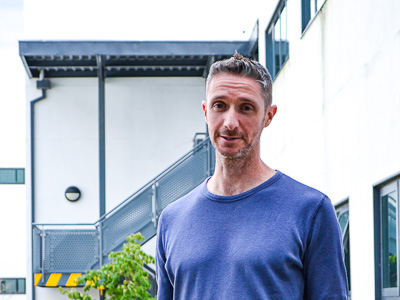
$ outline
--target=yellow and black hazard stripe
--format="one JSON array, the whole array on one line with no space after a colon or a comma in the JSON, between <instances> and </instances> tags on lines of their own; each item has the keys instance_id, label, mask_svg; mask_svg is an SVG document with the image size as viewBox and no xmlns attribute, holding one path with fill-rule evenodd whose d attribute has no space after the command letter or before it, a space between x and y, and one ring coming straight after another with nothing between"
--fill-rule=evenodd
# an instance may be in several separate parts
<instances>
[{"instance_id":1,"label":"yellow and black hazard stripe","mask_svg":"<svg viewBox=\"0 0 400 300\"><path fill-rule=\"evenodd\" d=\"M35 286L42 287L82 287L85 285L89 285L94 283L91 281L86 281L86 283L78 285L77 282L78 277L82 275L82 273L45 273L44 278L41 273L34 273L34 282ZM103 285L98 288L100 292L102 296L105 289Z\"/></svg>"},{"instance_id":2,"label":"yellow and black hazard stripe","mask_svg":"<svg viewBox=\"0 0 400 300\"><path fill-rule=\"evenodd\" d=\"M34 280L35 286L44 287L71 287L84 286L82 285L77 285L77 278L83 274L81 273L52 273L48 274L48 273L44 274L44 276L42 279L42 273L35 273L34 276Z\"/></svg>"}]
</instances>

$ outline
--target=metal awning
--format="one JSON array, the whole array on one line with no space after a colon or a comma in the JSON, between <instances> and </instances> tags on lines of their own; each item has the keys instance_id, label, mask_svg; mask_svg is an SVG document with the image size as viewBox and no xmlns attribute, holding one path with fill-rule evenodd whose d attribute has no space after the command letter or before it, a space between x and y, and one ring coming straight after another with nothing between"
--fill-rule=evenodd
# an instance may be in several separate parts
<instances>
[{"instance_id":1,"label":"metal awning","mask_svg":"<svg viewBox=\"0 0 400 300\"><path fill-rule=\"evenodd\" d=\"M103 64L105 77L139 77L162 76L205 76L211 63L215 60L219 60L229 57L236 51L248 57L253 57L257 42L251 41L19 41L19 54L29 77L39 77L40 70L44 70L46 78L67 77L97 77L99 61Z\"/></svg>"}]
</instances>

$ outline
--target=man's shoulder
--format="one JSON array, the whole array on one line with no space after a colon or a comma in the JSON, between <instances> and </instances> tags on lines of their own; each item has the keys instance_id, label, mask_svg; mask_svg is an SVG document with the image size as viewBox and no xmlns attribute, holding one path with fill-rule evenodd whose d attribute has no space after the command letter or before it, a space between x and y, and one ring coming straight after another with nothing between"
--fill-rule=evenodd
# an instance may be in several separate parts
<instances>
[{"instance_id":1,"label":"man's shoulder","mask_svg":"<svg viewBox=\"0 0 400 300\"><path fill-rule=\"evenodd\" d=\"M282 194L282 196L290 196L290 198L305 204L319 205L325 198L328 198L324 193L293 178L283 173L276 188L278 193Z\"/></svg>"},{"instance_id":2,"label":"man's shoulder","mask_svg":"<svg viewBox=\"0 0 400 300\"><path fill-rule=\"evenodd\" d=\"M185 215L187 212L199 198L201 198L203 186L204 185L206 181L205 181L191 191L177 200L169 204L163 211L161 215L163 219L173 218L179 215Z\"/></svg>"}]
</instances>

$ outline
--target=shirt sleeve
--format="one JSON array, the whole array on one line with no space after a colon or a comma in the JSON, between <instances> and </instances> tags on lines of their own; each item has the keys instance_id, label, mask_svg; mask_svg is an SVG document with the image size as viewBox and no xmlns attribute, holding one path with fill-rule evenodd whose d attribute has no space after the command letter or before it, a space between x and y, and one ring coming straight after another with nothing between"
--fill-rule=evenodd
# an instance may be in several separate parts
<instances>
[{"instance_id":1,"label":"shirt sleeve","mask_svg":"<svg viewBox=\"0 0 400 300\"><path fill-rule=\"evenodd\" d=\"M156 274L158 290L157 297L158 300L166 300L173 299L173 287L169 279L166 268L165 263L166 265L166 258L165 254L164 245L163 231L162 229L163 227L162 214L159 220L157 236L156 245Z\"/></svg>"},{"instance_id":2,"label":"shirt sleeve","mask_svg":"<svg viewBox=\"0 0 400 300\"><path fill-rule=\"evenodd\" d=\"M315 213L308 235L307 244L304 260L305 294L304 299L312 300L321 299L348 299L348 294L347 277L344 262L344 255L342 241L342 234L336 216L334 209L329 198L325 197L321 202Z\"/></svg>"}]
</instances>

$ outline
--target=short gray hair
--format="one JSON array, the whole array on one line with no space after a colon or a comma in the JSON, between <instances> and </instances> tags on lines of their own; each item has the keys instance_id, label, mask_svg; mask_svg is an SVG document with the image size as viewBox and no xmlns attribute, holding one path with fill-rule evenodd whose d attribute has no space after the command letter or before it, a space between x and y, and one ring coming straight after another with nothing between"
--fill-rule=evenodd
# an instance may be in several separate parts
<instances>
[{"instance_id":1,"label":"short gray hair","mask_svg":"<svg viewBox=\"0 0 400 300\"><path fill-rule=\"evenodd\" d=\"M265 102L265 110L272 104L272 80L270 74L267 69L258 62L245 57L236 52L231 58L215 62L211 66L207 77L206 84L206 92L208 92L208 89L213 76L220 74L225 73L236 75L249 77L255 80L261 84L262 96Z\"/></svg>"}]
</instances>

